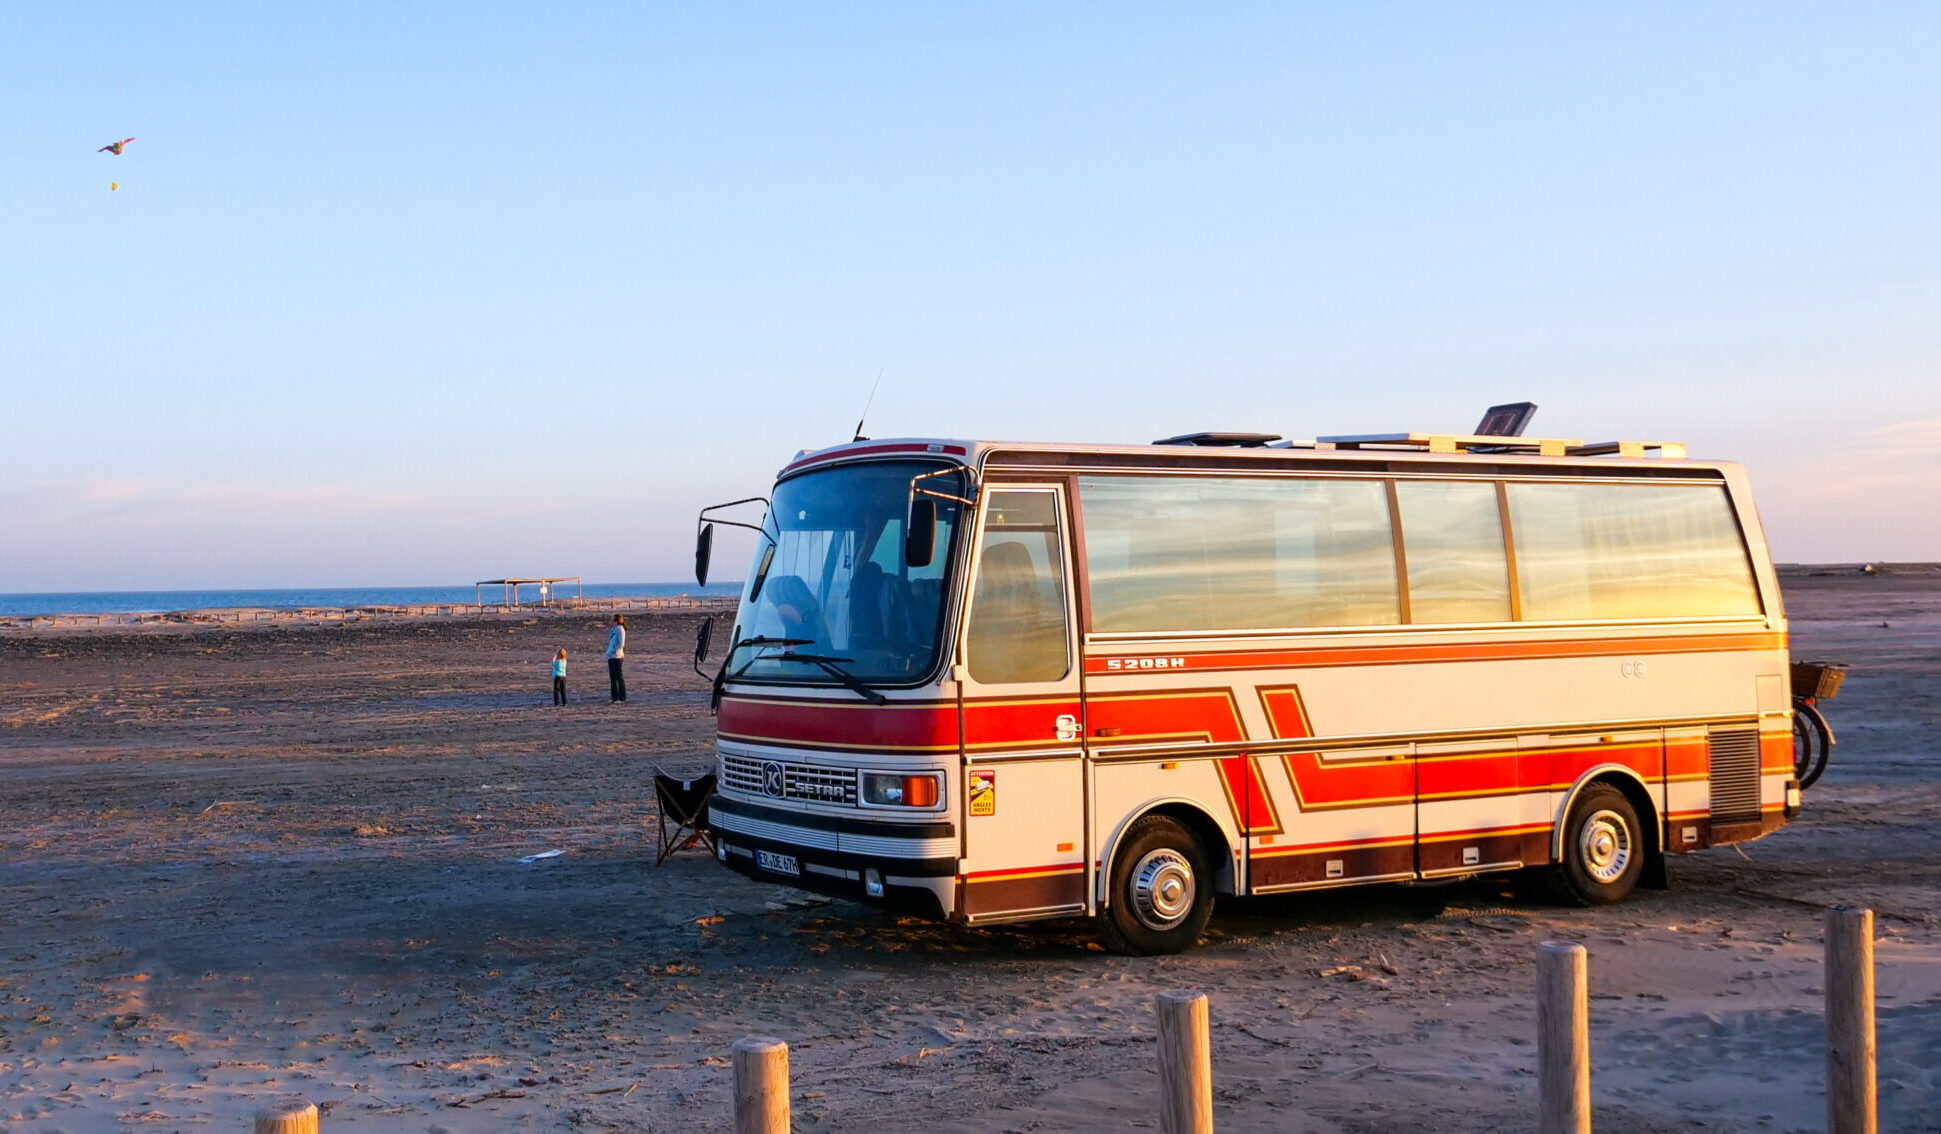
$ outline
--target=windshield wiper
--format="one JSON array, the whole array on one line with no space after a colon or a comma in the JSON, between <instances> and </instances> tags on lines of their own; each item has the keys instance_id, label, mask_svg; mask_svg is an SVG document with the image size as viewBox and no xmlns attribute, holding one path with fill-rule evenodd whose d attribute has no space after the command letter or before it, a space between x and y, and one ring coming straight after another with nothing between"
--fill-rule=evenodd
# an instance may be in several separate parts
<instances>
[{"instance_id":1,"label":"windshield wiper","mask_svg":"<svg viewBox=\"0 0 1941 1134\"><path fill-rule=\"evenodd\" d=\"M851 658L799 653L792 650L787 650L779 654L767 655L765 660L797 661L815 665L847 688L857 693L873 705L880 706L887 703L887 698L852 674L840 668L839 663L854 662Z\"/></svg>"},{"instance_id":2,"label":"windshield wiper","mask_svg":"<svg viewBox=\"0 0 1941 1134\"><path fill-rule=\"evenodd\" d=\"M814 644L814 640L764 636L757 635L744 638L734 644L729 651L730 657L736 651L749 646L785 646L790 647L800 645Z\"/></svg>"},{"instance_id":3,"label":"windshield wiper","mask_svg":"<svg viewBox=\"0 0 1941 1134\"><path fill-rule=\"evenodd\" d=\"M727 650L712 682L710 706L712 711L718 711L724 692L725 683L731 677L727 670L736 652L749 646L774 646L791 647L799 645L813 644L813 640L757 635L743 638L735 643ZM738 677L760 658L758 654L732 675Z\"/></svg>"}]
</instances>

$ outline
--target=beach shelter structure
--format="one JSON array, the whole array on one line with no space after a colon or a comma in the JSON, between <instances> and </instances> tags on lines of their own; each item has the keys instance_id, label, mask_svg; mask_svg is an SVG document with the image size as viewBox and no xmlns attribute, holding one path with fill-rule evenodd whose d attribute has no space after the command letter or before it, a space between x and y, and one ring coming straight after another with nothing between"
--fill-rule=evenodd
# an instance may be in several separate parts
<instances>
[{"instance_id":1,"label":"beach shelter structure","mask_svg":"<svg viewBox=\"0 0 1941 1134\"><path fill-rule=\"evenodd\" d=\"M475 582L475 602L482 603L482 587L490 585L503 587L502 604L516 607L520 605L519 587L537 585L539 589L539 603L546 606L555 596L559 583L572 582L575 586L575 598L582 597L581 578L577 576L559 577L503 578Z\"/></svg>"}]
</instances>

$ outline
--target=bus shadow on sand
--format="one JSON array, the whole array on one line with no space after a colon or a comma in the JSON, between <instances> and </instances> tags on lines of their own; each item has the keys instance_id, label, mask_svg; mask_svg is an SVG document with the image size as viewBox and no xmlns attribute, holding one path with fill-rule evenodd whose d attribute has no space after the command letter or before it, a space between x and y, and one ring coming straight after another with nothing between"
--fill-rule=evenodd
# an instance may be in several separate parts
<instances>
[{"instance_id":1,"label":"bus shadow on sand","mask_svg":"<svg viewBox=\"0 0 1941 1134\"><path fill-rule=\"evenodd\" d=\"M1571 915L1572 910L1551 900L1539 881L1499 875L1431 886L1377 885L1266 896L1220 898L1204 937L1186 956L1211 949L1252 947L1282 939L1295 944L1302 935L1367 929L1380 930L1450 920L1471 920L1506 933ZM925 955L942 951L997 961L1065 961L1085 952L1109 956L1099 942L1097 923L1086 918L972 927L901 915L854 903L834 900L806 912L791 936L811 952L835 957L840 953Z\"/></svg>"}]
</instances>

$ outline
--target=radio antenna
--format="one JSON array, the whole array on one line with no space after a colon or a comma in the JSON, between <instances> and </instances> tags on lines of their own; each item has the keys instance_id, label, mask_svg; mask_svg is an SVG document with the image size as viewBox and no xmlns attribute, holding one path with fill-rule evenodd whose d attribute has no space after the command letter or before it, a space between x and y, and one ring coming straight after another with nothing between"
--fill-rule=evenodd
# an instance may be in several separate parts
<instances>
[{"instance_id":1,"label":"radio antenna","mask_svg":"<svg viewBox=\"0 0 1941 1134\"><path fill-rule=\"evenodd\" d=\"M859 418L852 443L868 440L862 432L865 421L881 379L884 368L879 366L879 373L873 383L862 414Z\"/></svg>"}]
</instances>

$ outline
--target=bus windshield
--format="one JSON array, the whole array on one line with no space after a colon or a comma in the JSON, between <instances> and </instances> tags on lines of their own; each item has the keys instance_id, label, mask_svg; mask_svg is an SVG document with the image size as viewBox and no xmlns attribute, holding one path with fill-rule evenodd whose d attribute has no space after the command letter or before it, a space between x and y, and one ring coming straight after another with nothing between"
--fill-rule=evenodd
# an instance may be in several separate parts
<instances>
[{"instance_id":1,"label":"bus windshield","mask_svg":"<svg viewBox=\"0 0 1941 1134\"><path fill-rule=\"evenodd\" d=\"M728 659L727 671L745 680L829 685L831 676L809 658L821 658L862 682L907 683L923 679L935 666L941 634L948 578L961 504L938 498L935 549L927 566L907 566L904 531L913 477L945 467L930 462L890 461L837 467L804 474L778 483L749 572L737 619L739 640L765 639L739 647ZM944 476L923 482L938 492L965 495L963 478Z\"/></svg>"}]
</instances>

